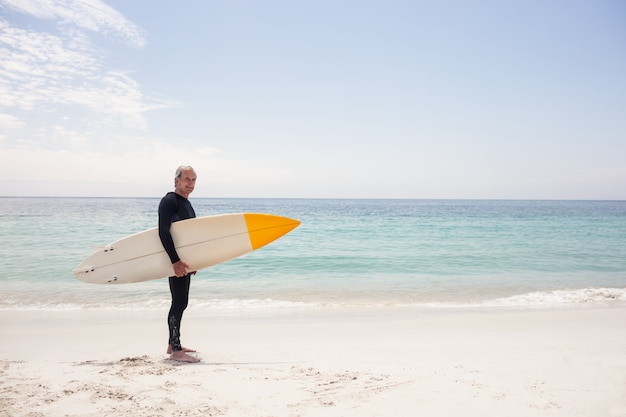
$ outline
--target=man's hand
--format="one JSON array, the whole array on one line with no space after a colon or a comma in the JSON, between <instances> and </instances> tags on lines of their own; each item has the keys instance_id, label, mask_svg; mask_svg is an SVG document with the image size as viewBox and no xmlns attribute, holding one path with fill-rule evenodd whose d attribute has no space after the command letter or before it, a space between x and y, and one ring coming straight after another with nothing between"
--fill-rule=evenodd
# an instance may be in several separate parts
<instances>
[{"instance_id":1,"label":"man's hand","mask_svg":"<svg viewBox=\"0 0 626 417\"><path fill-rule=\"evenodd\" d=\"M191 268L190 267L187 263L182 260L180 260L173 264L173 266L174 272L177 277L184 277L187 273L187 268Z\"/></svg>"}]
</instances>

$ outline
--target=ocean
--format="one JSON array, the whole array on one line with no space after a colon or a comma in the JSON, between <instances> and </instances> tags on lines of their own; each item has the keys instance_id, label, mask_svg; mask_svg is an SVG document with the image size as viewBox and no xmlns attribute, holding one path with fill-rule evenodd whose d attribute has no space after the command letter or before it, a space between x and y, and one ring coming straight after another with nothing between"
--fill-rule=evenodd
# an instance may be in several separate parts
<instances>
[{"instance_id":1,"label":"ocean","mask_svg":"<svg viewBox=\"0 0 626 417\"><path fill-rule=\"evenodd\" d=\"M346 308L499 309L524 308L561 308L626 304L626 201L391 200L341 199L241 199L195 198L190 198L198 216L239 212L271 213L299 219L302 224L284 237L251 254L198 272L192 279L190 307L219 315L289 314L296 312ZM167 310L170 301L167 278L136 284L103 286L79 282L71 271L95 249L121 238L156 226L158 198L23 198L1 197L0 202L0 276L1 286L0 309L21 310L73 310L78 309Z\"/></svg>"}]
</instances>

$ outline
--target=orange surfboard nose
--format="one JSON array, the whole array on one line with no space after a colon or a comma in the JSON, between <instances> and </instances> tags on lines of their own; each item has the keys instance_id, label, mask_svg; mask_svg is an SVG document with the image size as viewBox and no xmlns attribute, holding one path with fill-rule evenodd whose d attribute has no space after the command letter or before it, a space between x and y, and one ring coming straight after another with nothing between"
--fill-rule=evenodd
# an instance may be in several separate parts
<instances>
[{"instance_id":1,"label":"orange surfboard nose","mask_svg":"<svg viewBox=\"0 0 626 417\"><path fill-rule=\"evenodd\" d=\"M266 214L245 213L244 215L252 248L253 251L268 244L286 234L295 228L300 225L300 221L286 217Z\"/></svg>"}]
</instances>

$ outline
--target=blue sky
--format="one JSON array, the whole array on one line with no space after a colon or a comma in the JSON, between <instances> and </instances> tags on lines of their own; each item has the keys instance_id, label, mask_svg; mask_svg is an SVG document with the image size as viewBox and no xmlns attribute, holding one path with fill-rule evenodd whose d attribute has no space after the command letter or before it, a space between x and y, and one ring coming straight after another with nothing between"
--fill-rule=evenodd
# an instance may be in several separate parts
<instances>
[{"instance_id":1,"label":"blue sky","mask_svg":"<svg viewBox=\"0 0 626 417\"><path fill-rule=\"evenodd\" d=\"M173 188L173 172L180 163L195 166L199 178L194 197L599 199L626 199L626 3L620 0L550 1L292 1L0 0L0 196L160 196Z\"/></svg>"}]
</instances>

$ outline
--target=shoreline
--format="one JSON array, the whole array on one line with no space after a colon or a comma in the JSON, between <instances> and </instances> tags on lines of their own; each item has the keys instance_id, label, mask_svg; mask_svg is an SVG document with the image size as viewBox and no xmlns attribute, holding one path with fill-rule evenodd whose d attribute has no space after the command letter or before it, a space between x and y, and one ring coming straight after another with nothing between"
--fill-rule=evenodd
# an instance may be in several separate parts
<instances>
[{"instance_id":1,"label":"shoreline","mask_svg":"<svg viewBox=\"0 0 626 417\"><path fill-rule=\"evenodd\" d=\"M182 364L170 361L165 353L167 336L166 311L0 311L0 331L3 337L0 356L0 416L162 416L239 415L256 416L442 416L457 415L496 416L626 416L626 306L475 311L356 311L270 317L213 317L190 306L183 319L182 338L185 345L199 349L200 364Z\"/></svg>"},{"instance_id":2,"label":"shoreline","mask_svg":"<svg viewBox=\"0 0 626 417\"><path fill-rule=\"evenodd\" d=\"M344 298L340 300L332 294L323 294L317 297L279 294L258 294L235 298L208 296L210 288L200 288L196 282L191 302L192 309L209 312L216 317L225 316L246 317L267 316L280 316L285 314L308 315L327 312L337 314L346 311L373 311L378 314L390 311L507 311L569 309L596 307L613 307L626 306L626 288L595 286L576 288L550 289L514 294L495 294L486 297L483 290L482 298L467 297L460 299L438 299L430 297L420 300L412 300L409 296L404 299L398 295L386 297L345 297L345 290L340 290ZM16 290L9 285L6 297L0 301L0 311L117 311L131 313L150 312L168 310L171 301L165 285L153 286L142 292L136 287L127 292L119 291L123 286L104 287L95 292L82 292L73 287L52 291L44 291L36 295L27 289Z\"/></svg>"}]
</instances>

